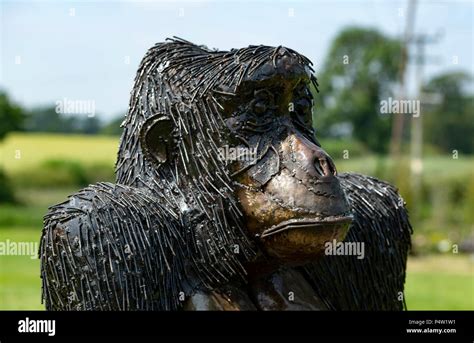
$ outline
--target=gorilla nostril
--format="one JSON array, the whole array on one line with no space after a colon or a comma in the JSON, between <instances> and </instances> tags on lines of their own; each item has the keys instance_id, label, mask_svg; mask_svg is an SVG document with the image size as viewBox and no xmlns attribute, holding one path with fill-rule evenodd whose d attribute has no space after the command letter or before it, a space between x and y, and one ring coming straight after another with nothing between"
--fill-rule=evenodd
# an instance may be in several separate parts
<instances>
[{"instance_id":1,"label":"gorilla nostril","mask_svg":"<svg viewBox=\"0 0 474 343\"><path fill-rule=\"evenodd\" d=\"M324 158L322 159L316 157L314 160L314 163L313 163L316 170L319 175L323 176L327 175L325 173L324 166L326 163L326 162Z\"/></svg>"},{"instance_id":2,"label":"gorilla nostril","mask_svg":"<svg viewBox=\"0 0 474 343\"><path fill-rule=\"evenodd\" d=\"M314 165L317 172L322 176L327 176L336 175L336 171L332 161L329 160L325 158L315 158Z\"/></svg>"}]
</instances>

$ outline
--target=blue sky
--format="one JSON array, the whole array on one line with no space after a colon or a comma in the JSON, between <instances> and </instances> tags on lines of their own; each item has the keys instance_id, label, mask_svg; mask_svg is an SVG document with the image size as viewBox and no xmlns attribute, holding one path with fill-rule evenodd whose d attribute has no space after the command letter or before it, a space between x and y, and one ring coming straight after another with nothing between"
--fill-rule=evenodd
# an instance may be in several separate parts
<instances>
[{"instance_id":1,"label":"blue sky","mask_svg":"<svg viewBox=\"0 0 474 343\"><path fill-rule=\"evenodd\" d=\"M341 29L349 25L357 25L377 28L390 35L399 36L403 31L407 1L338 0L288 1L51 1L0 1L0 87L7 91L16 101L28 107L52 104L64 98L75 100L94 100L101 118L109 118L123 113L128 105L128 99L137 67L146 50L155 43L175 35L212 48L226 49L242 47L251 44L282 45L290 47L309 57L313 62L317 73L321 67L332 40ZM439 43L427 48L428 55L435 57L436 63L427 65L424 72L426 78L446 70L467 70L474 74L474 49L473 45L474 7L472 1L426 1L419 1L416 18L416 31L432 34L442 30L443 36Z\"/></svg>"}]
</instances>

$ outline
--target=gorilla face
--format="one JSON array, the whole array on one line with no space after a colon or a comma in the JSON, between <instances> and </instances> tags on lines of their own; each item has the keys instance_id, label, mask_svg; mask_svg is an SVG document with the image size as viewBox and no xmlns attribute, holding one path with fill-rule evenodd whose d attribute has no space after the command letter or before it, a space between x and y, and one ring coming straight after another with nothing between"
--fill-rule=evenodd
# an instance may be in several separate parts
<instances>
[{"instance_id":1,"label":"gorilla face","mask_svg":"<svg viewBox=\"0 0 474 343\"><path fill-rule=\"evenodd\" d=\"M233 146L224 150L223 158L229 163L233 178L237 186L236 195L241 203L249 233L260 243L267 254L281 262L294 265L306 262L322 254L324 250L324 243L333 239L342 240L345 236L352 219L348 203L338 180L336 168L332 160L315 139L312 127L312 109L313 101L310 89L310 73L284 48L279 48L273 59L262 65L248 78L244 79L235 96L225 104L226 124L231 133L229 141Z\"/></svg>"},{"instance_id":2,"label":"gorilla face","mask_svg":"<svg viewBox=\"0 0 474 343\"><path fill-rule=\"evenodd\" d=\"M189 217L189 227L195 227L196 242L211 242L212 248L202 248L204 257L209 250L225 249L230 242L245 246L245 259L251 261L254 255L249 236L262 248L254 250L279 262L295 265L308 262L324 252L324 242L344 239L352 219L348 203L337 178L334 163L316 140L312 127L312 111L313 101L309 86L316 80L312 76L308 59L292 50L280 47L253 46L228 52L213 52L186 42L177 42L157 47L157 56L151 53L145 58L135 91L132 95L131 110L138 112L136 116L128 116L127 129L122 139L117 182L139 186L142 178L151 189L158 180L171 182L158 189L176 204L184 217ZM134 145L129 143L126 134L140 131L139 137L145 160L131 161L125 152L130 151L130 156L136 156ZM228 259L237 258L226 250ZM176 193L168 191L171 184Z\"/></svg>"}]
</instances>

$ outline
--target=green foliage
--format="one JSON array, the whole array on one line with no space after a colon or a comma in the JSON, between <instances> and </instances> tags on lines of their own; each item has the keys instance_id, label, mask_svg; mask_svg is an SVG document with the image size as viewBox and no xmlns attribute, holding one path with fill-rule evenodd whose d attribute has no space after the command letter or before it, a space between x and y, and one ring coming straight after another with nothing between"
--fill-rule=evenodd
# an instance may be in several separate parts
<instances>
[{"instance_id":1,"label":"green foliage","mask_svg":"<svg viewBox=\"0 0 474 343\"><path fill-rule=\"evenodd\" d=\"M42 228L43 218L50 206L64 201L68 195L77 191L77 185L72 188L59 187L39 188L18 188L17 196L18 200L16 203L0 204L0 231L4 228L12 228L20 230L24 228L37 228L38 230Z\"/></svg>"},{"instance_id":2,"label":"green foliage","mask_svg":"<svg viewBox=\"0 0 474 343\"><path fill-rule=\"evenodd\" d=\"M103 163L101 162L97 162L84 166L84 176L87 184L92 184L98 182L115 182L115 173L114 164Z\"/></svg>"},{"instance_id":3,"label":"green foliage","mask_svg":"<svg viewBox=\"0 0 474 343\"><path fill-rule=\"evenodd\" d=\"M368 149L361 143L348 138L342 139L324 138L319 140L323 149L334 159L343 159L358 158L368 154Z\"/></svg>"},{"instance_id":4,"label":"green foliage","mask_svg":"<svg viewBox=\"0 0 474 343\"><path fill-rule=\"evenodd\" d=\"M344 30L336 37L326 58L322 73L319 76L319 80L321 95L321 106L316 111L314 122L319 133L323 136L340 136L336 128L343 123L351 124L354 137L375 152L383 152L387 150L391 129L391 117L380 114L380 101L384 98L389 96L399 69L399 61L401 54L401 46L398 40L392 39L373 29L352 27Z\"/></svg>"},{"instance_id":5,"label":"green foliage","mask_svg":"<svg viewBox=\"0 0 474 343\"><path fill-rule=\"evenodd\" d=\"M0 217L0 227L7 227L11 228L16 227L35 227L42 228L42 219L45 214L47 210L47 206L30 205L20 204L1 204L0 207L1 214Z\"/></svg>"},{"instance_id":6,"label":"green foliage","mask_svg":"<svg viewBox=\"0 0 474 343\"><path fill-rule=\"evenodd\" d=\"M0 168L0 203L14 202L15 200L13 188L11 184L9 179L2 168Z\"/></svg>"},{"instance_id":7,"label":"green foliage","mask_svg":"<svg viewBox=\"0 0 474 343\"><path fill-rule=\"evenodd\" d=\"M438 252L438 244L443 241L459 243L471 235L474 222L474 214L472 210L474 206L474 161L473 157L461 156L457 160L449 156L432 156L424 159L424 172L421 181L421 195L415 204L411 179L409 158L403 158L396 163L388 158L370 155L364 155L358 158L342 159L336 159L335 163L339 172L352 171L374 176L380 179L388 181L396 186L407 204L411 223L414 229L413 250L418 253Z\"/></svg>"},{"instance_id":8,"label":"green foliage","mask_svg":"<svg viewBox=\"0 0 474 343\"><path fill-rule=\"evenodd\" d=\"M121 125L125 117L121 116L112 120L101 129L100 133L106 135L112 135L117 136L121 135L122 131Z\"/></svg>"},{"instance_id":9,"label":"green foliage","mask_svg":"<svg viewBox=\"0 0 474 343\"><path fill-rule=\"evenodd\" d=\"M44 107L36 108L28 112L27 118L25 122L25 130L33 132L45 132L68 133L75 133L94 134L98 133L101 127L101 123L96 116L90 117L83 114L79 115L75 114L62 114L57 112L55 106Z\"/></svg>"},{"instance_id":10,"label":"green foliage","mask_svg":"<svg viewBox=\"0 0 474 343\"><path fill-rule=\"evenodd\" d=\"M421 192L420 199L415 204L410 179L409 163L405 163L398 170L399 174L395 177L391 176L386 178L395 184L406 201L409 212L414 213L417 208L418 217L412 216L411 220L416 234L425 236L426 240L420 245L414 244L414 249L418 252L424 252L436 249L436 245L442 240L447 240L460 243L459 242L469 236L474 222L471 215L473 202L471 193L473 189L474 175L471 170L464 170L464 174L452 175L438 175L438 177L425 177L421 179Z\"/></svg>"},{"instance_id":11,"label":"green foliage","mask_svg":"<svg viewBox=\"0 0 474 343\"><path fill-rule=\"evenodd\" d=\"M474 97L472 93L468 94L468 87L472 85L472 76L464 72L449 72L440 75L432 79L425 87L426 92L439 94L442 98L441 103L437 105L428 107L424 116L424 127L425 141L440 148L445 152L457 151L470 154L474 153Z\"/></svg>"},{"instance_id":12,"label":"green foliage","mask_svg":"<svg viewBox=\"0 0 474 343\"><path fill-rule=\"evenodd\" d=\"M15 186L20 187L36 187L40 188L55 187L68 187L72 186L83 187L96 182L103 181L114 181L114 172L113 165L109 165L104 163L84 164L76 160L60 159L49 159L42 162L38 167L26 170L16 172L15 179Z\"/></svg>"},{"instance_id":13,"label":"green foliage","mask_svg":"<svg viewBox=\"0 0 474 343\"><path fill-rule=\"evenodd\" d=\"M76 161L68 160L55 159L53 160L48 160L43 163L41 167L45 170L48 174L53 175L56 173L63 173L70 176L71 180L71 184L81 186L87 186L87 179L84 172L84 168L80 162Z\"/></svg>"},{"instance_id":14,"label":"green foliage","mask_svg":"<svg viewBox=\"0 0 474 343\"><path fill-rule=\"evenodd\" d=\"M5 92L0 91L0 140L3 139L8 132L21 129L24 119L25 115L23 109L19 106L13 103Z\"/></svg>"}]
</instances>

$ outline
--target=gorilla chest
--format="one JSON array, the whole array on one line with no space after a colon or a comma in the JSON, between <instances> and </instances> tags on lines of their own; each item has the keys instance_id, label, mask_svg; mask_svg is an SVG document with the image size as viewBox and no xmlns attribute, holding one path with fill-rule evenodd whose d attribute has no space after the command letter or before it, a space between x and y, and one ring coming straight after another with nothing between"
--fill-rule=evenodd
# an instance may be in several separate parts
<instances>
[{"instance_id":1,"label":"gorilla chest","mask_svg":"<svg viewBox=\"0 0 474 343\"><path fill-rule=\"evenodd\" d=\"M292 269L287 269L276 272L266 277L263 277L251 282L244 287L240 287L232 285L228 285L217 291L204 291L200 290L194 293L187 301L183 310L216 310L214 311L227 310L243 311L252 310L293 310L297 311L302 310L327 310L327 308L319 298L315 294L313 289L300 273Z\"/></svg>"}]
</instances>

